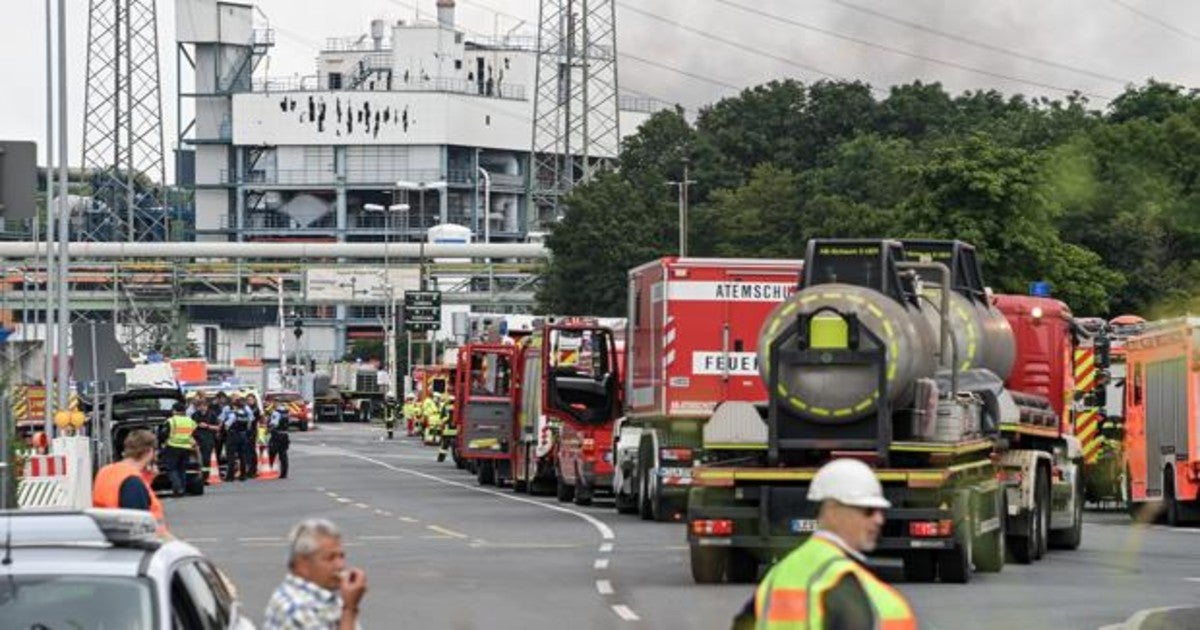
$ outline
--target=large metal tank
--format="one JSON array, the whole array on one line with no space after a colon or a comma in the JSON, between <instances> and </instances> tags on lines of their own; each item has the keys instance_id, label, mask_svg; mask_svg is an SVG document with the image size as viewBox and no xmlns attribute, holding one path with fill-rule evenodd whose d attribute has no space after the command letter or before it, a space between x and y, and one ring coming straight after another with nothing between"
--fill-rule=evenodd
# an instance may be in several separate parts
<instances>
[{"instance_id":1,"label":"large metal tank","mask_svg":"<svg viewBox=\"0 0 1200 630\"><path fill-rule=\"evenodd\" d=\"M994 308L969 299L958 292L951 292L949 315L951 336L957 352L944 358L943 365L949 367L952 356L957 358L956 368L960 371L971 369L987 369L1003 379L1008 377L1015 359L1015 342L1011 328L1006 318ZM923 293L925 297L923 310L937 340L940 330L941 288L927 285Z\"/></svg>"},{"instance_id":2,"label":"large metal tank","mask_svg":"<svg viewBox=\"0 0 1200 630\"><path fill-rule=\"evenodd\" d=\"M812 312L829 305L844 314L855 314L863 326L882 339L887 348L886 369L889 399L892 408L911 405L916 380L933 374L936 369L937 329L931 326L922 309L900 303L870 288L835 283L815 286L801 290L777 307L766 320L759 336L759 371L766 384L771 382L770 344L802 312ZM837 423L854 421L876 413L879 378L877 365L780 365L779 390L769 392L798 416L819 423Z\"/></svg>"}]
</instances>

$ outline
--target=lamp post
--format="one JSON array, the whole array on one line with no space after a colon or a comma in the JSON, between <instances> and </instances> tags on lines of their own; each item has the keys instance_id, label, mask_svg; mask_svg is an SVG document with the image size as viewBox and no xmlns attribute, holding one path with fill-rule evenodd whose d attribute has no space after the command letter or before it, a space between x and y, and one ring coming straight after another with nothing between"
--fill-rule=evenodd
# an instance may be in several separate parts
<instances>
[{"instance_id":1,"label":"lamp post","mask_svg":"<svg viewBox=\"0 0 1200 630\"><path fill-rule=\"evenodd\" d=\"M364 210L375 212L387 211L385 218L385 232L384 265L383 276L386 302L385 313L384 338L387 345L385 354L389 378L388 393L393 395L396 378L396 371L395 348L396 343L395 328L395 293L391 280L389 246L393 229L392 220L393 213L404 213L407 221L407 215L410 209L409 204L392 204L386 207L378 204L364 204Z\"/></svg>"},{"instance_id":2,"label":"lamp post","mask_svg":"<svg viewBox=\"0 0 1200 630\"><path fill-rule=\"evenodd\" d=\"M448 183L443 180L431 182L414 182L401 180L396 182L395 188L405 190L415 190L419 191L419 213L423 221L424 211L424 194L427 189L447 189ZM427 284L425 266L424 245L428 237L427 232L421 236L419 244L420 278L420 290L426 290ZM409 337L409 347L411 350L411 334Z\"/></svg>"}]
</instances>

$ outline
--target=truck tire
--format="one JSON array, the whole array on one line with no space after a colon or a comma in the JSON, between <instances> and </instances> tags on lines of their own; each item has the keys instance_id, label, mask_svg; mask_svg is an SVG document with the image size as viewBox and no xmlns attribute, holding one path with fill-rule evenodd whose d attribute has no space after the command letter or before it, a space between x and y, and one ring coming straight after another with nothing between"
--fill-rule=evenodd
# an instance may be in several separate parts
<instances>
[{"instance_id":1,"label":"truck tire","mask_svg":"<svg viewBox=\"0 0 1200 630\"><path fill-rule=\"evenodd\" d=\"M615 493L614 500L614 505L618 513L623 514L632 514L638 512L638 508L636 495L630 495L619 490Z\"/></svg>"},{"instance_id":2,"label":"truck tire","mask_svg":"<svg viewBox=\"0 0 1200 630\"><path fill-rule=\"evenodd\" d=\"M574 499L575 491L575 486L566 484L561 475L558 475L556 482L556 497L559 502L569 503Z\"/></svg>"},{"instance_id":3,"label":"truck tire","mask_svg":"<svg viewBox=\"0 0 1200 630\"><path fill-rule=\"evenodd\" d=\"M757 582L759 563L757 557L748 550L741 548L729 548L726 564L726 577L730 583L752 584Z\"/></svg>"},{"instance_id":4,"label":"truck tire","mask_svg":"<svg viewBox=\"0 0 1200 630\"><path fill-rule=\"evenodd\" d=\"M651 520L655 517L652 509L650 493L650 471L652 458L651 449L651 441L644 439L639 447L639 460L637 468L637 480L639 491L637 496L639 517L643 520Z\"/></svg>"},{"instance_id":5,"label":"truck tire","mask_svg":"<svg viewBox=\"0 0 1200 630\"><path fill-rule=\"evenodd\" d=\"M970 582L972 570L972 549L970 532L963 528L957 537L958 541L956 548L951 550L939 551L936 558L938 574L943 583L965 584Z\"/></svg>"},{"instance_id":6,"label":"truck tire","mask_svg":"<svg viewBox=\"0 0 1200 630\"><path fill-rule=\"evenodd\" d=\"M995 505L994 516L1000 521L997 530L976 537L972 553L975 567L978 571L991 573L1000 572L1004 566L1006 553L1006 521L1007 517L1006 494L1002 487L991 499ZM986 507L987 502L986 498L980 501L980 507ZM981 517L978 522L986 520Z\"/></svg>"},{"instance_id":7,"label":"truck tire","mask_svg":"<svg viewBox=\"0 0 1200 630\"><path fill-rule=\"evenodd\" d=\"M936 578L936 567L934 556L930 553L914 553L903 558L903 572L905 581L916 583L924 583L933 582Z\"/></svg>"},{"instance_id":8,"label":"truck tire","mask_svg":"<svg viewBox=\"0 0 1200 630\"><path fill-rule=\"evenodd\" d=\"M1049 545L1054 549L1075 550L1080 546L1082 537L1083 499L1084 484L1081 477L1077 476L1075 487L1075 500L1073 512L1073 522L1070 528L1050 531Z\"/></svg>"},{"instance_id":9,"label":"truck tire","mask_svg":"<svg viewBox=\"0 0 1200 630\"><path fill-rule=\"evenodd\" d=\"M514 477L511 481L511 485L512 489L515 493L526 493L528 485L526 481L522 480L519 480Z\"/></svg>"},{"instance_id":10,"label":"truck tire","mask_svg":"<svg viewBox=\"0 0 1200 630\"><path fill-rule=\"evenodd\" d=\"M482 486L487 485L494 485L496 482L495 469L491 461L479 461L476 466L477 470L477 478L478 484Z\"/></svg>"},{"instance_id":11,"label":"truck tire","mask_svg":"<svg viewBox=\"0 0 1200 630\"><path fill-rule=\"evenodd\" d=\"M577 470L576 477L577 483L575 487L574 498L575 505L580 506L590 506L593 501L594 491L585 481L583 475Z\"/></svg>"},{"instance_id":12,"label":"truck tire","mask_svg":"<svg viewBox=\"0 0 1200 630\"><path fill-rule=\"evenodd\" d=\"M702 546L693 544L690 548L690 562L693 579L698 584L716 584L722 582L725 575L729 557L728 548Z\"/></svg>"},{"instance_id":13,"label":"truck tire","mask_svg":"<svg viewBox=\"0 0 1200 630\"><path fill-rule=\"evenodd\" d=\"M1037 544L1037 553L1034 559L1041 559L1047 552L1051 518L1051 496L1049 472L1045 467L1038 466L1036 495L1038 508L1038 520L1036 524Z\"/></svg>"},{"instance_id":14,"label":"truck tire","mask_svg":"<svg viewBox=\"0 0 1200 630\"><path fill-rule=\"evenodd\" d=\"M466 468L466 461L462 458L460 453L457 447L451 447L451 456L457 469L462 470Z\"/></svg>"},{"instance_id":15,"label":"truck tire","mask_svg":"<svg viewBox=\"0 0 1200 630\"><path fill-rule=\"evenodd\" d=\"M202 496L205 491L205 480L202 474L200 475L188 475L185 480L185 491L187 495L196 496Z\"/></svg>"},{"instance_id":16,"label":"truck tire","mask_svg":"<svg viewBox=\"0 0 1200 630\"><path fill-rule=\"evenodd\" d=\"M1040 519L1040 502L1036 489L1033 509L1029 511L1024 520L1022 531L1014 532L1008 541L1008 550L1013 561L1020 564L1030 564L1039 557L1037 552L1039 545L1037 538L1038 523ZM1040 468L1035 468L1037 477L1041 476ZM1040 479L1035 479L1035 484L1040 482Z\"/></svg>"},{"instance_id":17,"label":"truck tire","mask_svg":"<svg viewBox=\"0 0 1200 630\"><path fill-rule=\"evenodd\" d=\"M1163 520L1166 525L1170 527L1176 527L1182 522L1180 504L1176 497L1174 475L1172 470L1169 466L1165 468L1163 475L1163 493L1162 508Z\"/></svg>"}]
</instances>

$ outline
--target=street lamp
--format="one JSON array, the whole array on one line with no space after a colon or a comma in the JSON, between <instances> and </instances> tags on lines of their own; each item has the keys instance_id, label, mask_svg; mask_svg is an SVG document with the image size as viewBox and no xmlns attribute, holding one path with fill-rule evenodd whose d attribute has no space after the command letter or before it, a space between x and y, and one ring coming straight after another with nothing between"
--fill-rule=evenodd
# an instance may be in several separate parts
<instances>
[{"instance_id":1,"label":"street lamp","mask_svg":"<svg viewBox=\"0 0 1200 630\"><path fill-rule=\"evenodd\" d=\"M419 214L424 221L424 192L428 189L447 189L448 183L444 180L429 182L414 182L402 180L396 182L395 188L408 191L415 190L419 191ZM424 249L428 237L427 232L421 238L419 242L420 290L427 290ZM412 339L410 331L407 338L409 353L409 358L407 368L411 371L412 362L411 357Z\"/></svg>"},{"instance_id":2,"label":"street lamp","mask_svg":"<svg viewBox=\"0 0 1200 630\"><path fill-rule=\"evenodd\" d=\"M386 300L384 333L386 346L386 355L387 369L389 377L388 394L394 393L396 359L395 358L395 293L391 280L389 246L393 229L391 217L396 213L405 213L407 225L407 214L410 209L409 204L392 204L386 207L378 204L364 204L363 209L370 212L382 212L386 210L385 221L385 239L383 276Z\"/></svg>"}]
</instances>

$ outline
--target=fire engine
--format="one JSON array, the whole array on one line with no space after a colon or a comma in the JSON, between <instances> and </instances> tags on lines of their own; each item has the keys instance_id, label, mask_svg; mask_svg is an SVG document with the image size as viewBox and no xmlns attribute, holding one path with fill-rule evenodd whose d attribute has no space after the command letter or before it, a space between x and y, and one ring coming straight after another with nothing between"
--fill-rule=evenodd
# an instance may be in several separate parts
<instances>
[{"instance_id":1,"label":"fire engine","mask_svg":"<svg viewBox=\"0 0 1200 630\"><path fill-rule=\"evenodd\" d=\"M1200 436L1196 421L1200 412L1200 318L1189 317L1149 323L1143 332L1126 339L1125 438L1127 496L1133 513L1140 513L1143 505L1158 507L1167 524L1172 526L1197 516L1196 500L1200 495Z\"/></svg>"},{"instance_id":2,"label":"fire engine","mask_svg":"<svg viewBox=\"0 0 1200 630\"><path fill-rule=\"evenodd\" d=\"M692 574L696 582L755 581L760 564L779 559L815 530L817 506L806 500L808 486L820 465L836 457L856 457L873 465L891 504L877 553L900 558L909 581L967 582L974 570L1000 571L1008 550L1019 563L1039 559L1049 547L1077 548L1082 537L1081 447L1071 432L1073 319L1066 305L1052 298L991 295L984 285L972 246L958 241L810 240L801 287L768 316L758 339L759 370L767 387L767 403L756 407L758 424L731 417L738 427L718 427L716 417L705 432L746 433L759 430L762 447L736 459L705 462L694 470L687 517Z\"/></svg>"},{"instance_id":3,"label":"fire engine","mask_svg":"<svg viewBox=\"0 0 1200 630\"><path fill-rule=\"evenodd\" d=\"M455 410L462 454L476 474L480 484L511 484L515 490L533 493L547 492L552 486L559 500L588 505L597 491L605 492L611 484L612 464L610 447L614 422L622 406L617 334L604 323L623 324L590 318L548 318L530 334L510 343L472 343L461 348Z\"/></svg>"},{"instance_id":4,"label":"fire engine","mask_svg":"<svg viewBox=\"0 0 1200 630\"><path fill-rule=\"evenodd\" d=\"M788 260L679 258L666 256L629 271L628 333L626 337L626 416L619 423L613 448L616 458L613 486L617 511L625 513L637 512L645 519L666 520L679 517L685 509L693 464L699 461L704 427L721 403L729 401L760 401L766 398L758 368L757 345L759 328L772 308L790 296L798 284L801 262Z\"/></svg>"}]
</instances>

